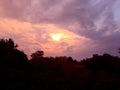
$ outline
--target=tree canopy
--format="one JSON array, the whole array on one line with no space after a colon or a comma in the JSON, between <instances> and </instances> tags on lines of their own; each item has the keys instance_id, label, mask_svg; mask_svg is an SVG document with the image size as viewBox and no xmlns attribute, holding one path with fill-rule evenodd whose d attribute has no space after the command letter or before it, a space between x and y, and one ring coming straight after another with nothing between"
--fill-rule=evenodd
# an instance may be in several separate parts
<instances>
[{"instance_id":1,"label":"tree canopy","mask_svg":"<svg viewBox=\"0 0 120 90\"><path fill-rule=\"evenodd\" d=\"M95 54L90 58L87 58L80 61L73 60L73 59L74 58L65 56L49 57L44 57L44 51L39 50L31 54L32 59L28 60L27 56L24 52L17 49L17 46L12 39L0 39L0 84L0 90L120 90L120 58L116 56L113 56L109 54L105 54L101 55Z\"/></svg>"}]
</instances>

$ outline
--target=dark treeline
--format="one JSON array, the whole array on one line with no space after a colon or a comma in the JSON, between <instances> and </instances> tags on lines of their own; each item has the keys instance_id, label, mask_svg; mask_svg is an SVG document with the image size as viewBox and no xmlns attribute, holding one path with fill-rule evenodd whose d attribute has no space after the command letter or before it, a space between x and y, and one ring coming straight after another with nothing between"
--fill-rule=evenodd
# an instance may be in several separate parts
<instances>
[{"instance_id":1,"label":"dark treeline","mask_svg":"<svg viewBox=\"0 0 120 90\"><path fill-rule=\"evenodd\" d=\"M80 61L74 60L70 57L62 56L64 57L44 57L44 52L42 51L36 51L35 53L31 54L31 60L28 60L27 56L21 51L17 49L18 46L16 45L12 39L0 39L0 86L0 90L120 90L120 58L108 54L98 55L97 54L93 55L93 57L85 59Z\"/></svg>"}]
</instances>

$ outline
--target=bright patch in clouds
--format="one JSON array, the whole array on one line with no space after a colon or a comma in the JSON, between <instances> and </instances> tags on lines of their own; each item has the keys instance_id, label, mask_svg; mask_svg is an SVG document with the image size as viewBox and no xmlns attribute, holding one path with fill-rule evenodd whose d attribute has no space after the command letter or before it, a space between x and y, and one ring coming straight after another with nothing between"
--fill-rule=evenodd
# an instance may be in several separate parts
<instances>
[{"instance_id":1,"label":"bright patch in clouds","mask_svg":"<svg viewBox=\"0 0 120 90\"><path fill-rule=\"evenodd\" d=\"M67 40L72 39L72 36L70 32L66 32L58 33L60 32L56 33L51 33L50 36L53 41L61 42Z\"/></svg>"},{"instance_id":2,"label":"bright patch in clouds","mask_svg":"<svg viewBox=\"0 0 120 90\"><path fill-rule=\"evenodd\" d=\"M51 33L51 38L56 41L60 41L63 35L58 33L55 34L54 32L52 35Z\"/></svg>"}]
</instances>

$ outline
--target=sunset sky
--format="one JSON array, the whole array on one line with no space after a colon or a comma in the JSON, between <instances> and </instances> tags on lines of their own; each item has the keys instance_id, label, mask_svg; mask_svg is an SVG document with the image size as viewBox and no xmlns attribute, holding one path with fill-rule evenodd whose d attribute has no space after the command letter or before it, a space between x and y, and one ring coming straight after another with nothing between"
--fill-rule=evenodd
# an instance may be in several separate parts
<instances>
[{"instance_id":1,"label":"sunset sky","mask_svg":"<svg viewBox=\"0 0 120 90\"><path fill-rule=\"evenodd\" d=\"M80 59L92 56L92 54L98 54L109 53L113 55L118 55L118 48L120 48L120 0L0 0L0 38L11 38L19 45L19 49L23 51L29 56L29 55L37 50L42 50L45 52L45 56L71 56L75 59Z\"/></svg>"}]
</instances>

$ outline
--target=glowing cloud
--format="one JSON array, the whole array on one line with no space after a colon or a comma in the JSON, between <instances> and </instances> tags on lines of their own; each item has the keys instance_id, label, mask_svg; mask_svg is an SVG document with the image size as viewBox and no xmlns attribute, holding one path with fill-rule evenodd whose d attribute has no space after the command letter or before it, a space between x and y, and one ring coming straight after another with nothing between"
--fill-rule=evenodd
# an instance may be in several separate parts
<instances>
[{"instance_id":1,"label":"glowing cloud","mask_svg":"<svg viewBox=\"0 0 120 90\"><path fill-rule=\"evenodd\" d=\"M56 41L60 41L62 37L62 34L56 33L58 34L52 33L51 36L52 39Z\"/></svg>"}]
</instances>

